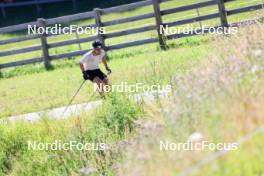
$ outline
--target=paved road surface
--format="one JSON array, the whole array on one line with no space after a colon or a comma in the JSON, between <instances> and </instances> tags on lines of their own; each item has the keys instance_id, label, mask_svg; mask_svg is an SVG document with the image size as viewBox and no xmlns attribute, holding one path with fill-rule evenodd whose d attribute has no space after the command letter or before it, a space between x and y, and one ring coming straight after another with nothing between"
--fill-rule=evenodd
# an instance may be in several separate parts
<instances>
[{"instance_id":1,"label":"paved road surface","mask_svg":"<svg viewBox=\"0 0 264 176\"><path fill-rule=\"evenodd\" d=\"M85 103L74 105L69 106L67 110L67 111L65 111L66 107L61 107L45 111L29 113L27 114L20 115L8 117L9 118L0 119L0 124L5 124L14 122L19 121L35 122L39 120L44 117L47 117L55 119L65 119L73 115L79 115L81 112L90 111L94 109L102 104L102 100L97 100L99 101L96 101ZM168 97L168 96L170 92L166 91L160 91L159 93L155 92L146 92L143 94L137 94L130 97L136 101L141 101L143 98L145 102L149 102L154 101L156 97L163 98Z\"/></svg>"}]
</instances>

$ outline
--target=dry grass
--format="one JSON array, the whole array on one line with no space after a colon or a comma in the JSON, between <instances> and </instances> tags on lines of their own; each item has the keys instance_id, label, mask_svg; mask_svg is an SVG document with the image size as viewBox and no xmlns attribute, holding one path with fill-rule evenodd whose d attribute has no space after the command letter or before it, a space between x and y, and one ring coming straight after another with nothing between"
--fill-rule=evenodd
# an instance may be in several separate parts
<instances>
[{"instance_id":1,"label":"dry grass","mask_svg":"<svg viewBox=\"0 0 264 176\"><path fill-rule=\"evenodd\" d=\"M203 134L203 140L207 140L214 143L223 142L235 142L241 137L251 132L258 127L264 124L264 55L264 24L258 24L253 26L242 28L237 36L215 38L215 49L210 56L200 66L193 69L191 73L187 75L175 75L170 79L173 86L173 97L163 101L156 106L150 105L147 111L147 118L152 119L152 125L144 126L138 132L135 144L126 148L126 158L124 163L120 164L117 170L118 175L148 175L152 176L157 175L176 175L195 164L212 152L208 150L202 151L159 151L159 141L169 141L174 143L185 142L192 133L198 132ZM199 175L240 175L245 172L249 175L263 174L264 172L259 155L263 155L264 151L259 144L264 137L260 135L253 140L243 146L239 147L237 151L232 151L225 157L213 163L213 166L206 166L202 171L195 174ZM236 164L232 164L234 155ZM246 161L251 156L252 161ZM259 153L255 156L251 153Z\"/></svg>"}]
</instances>

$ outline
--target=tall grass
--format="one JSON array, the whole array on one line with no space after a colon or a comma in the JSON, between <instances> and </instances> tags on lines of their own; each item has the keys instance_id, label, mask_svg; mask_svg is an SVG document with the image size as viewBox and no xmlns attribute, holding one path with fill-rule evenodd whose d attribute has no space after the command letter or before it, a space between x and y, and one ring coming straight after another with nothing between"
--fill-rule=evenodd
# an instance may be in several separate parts
<instances>
[{"instance_id":1,"label":"tall grass","mask_svg":"<svg viewBox=\"0 0 264 176\"><path fill-rule=\"evenodd\" d=\"M81 169L91 169L95 171L94 175L114 175L114 167L115 159L121 155L115 148L118 141L125 139L130 135L134 126L134 122L142 113L142 107L128 100L125 95L119 94L109 95L107 99L100 108L95 111L88 114L82 114L82 116L74 117L66 121L57 121L45 119L36 124L27 124L23 123L11 124L7 126L1 125L0 130L1 134L0 139L0 175L53 175L81 175ZM29 150L27 141L47 143L54 142L57 140L64 142L77 141L84 144L86 143L105 144L109 147L104 150L90 150L71 150L67 151L61 150Z\"/></svg>"},{"instance_id":2,"label":"tall grass","mask_svg":"<svg viewBox=\"0 0 264 176\"><path fill-rule=\"evenodd\" d=\"M186 143L192 134L202 134L202 140L206 140L213 143L230 143L238 141L239 139L255 130L255 129L264 125L264 113L263 109L264 105L264 93L262 88L264 85L264 61L263 24L258 24L250 27L243 28L238 35L229 37L218 38L215 42L214 48L206 60L203 60L199 66L195 67L187 74L181 74L171 75L171 82L173 86L173 93L172 97L162 101L155 106L151 105L146 109L146 117L149 122L141 122L141 127L138 131L138 137L135 142L137 145L130 146L126 151L126 158L124 162L119 165L118 175L177 175L195 165L201 160L208 157L212 153L217 151L204 150L200 151L166 150L160 150L160 141L168 141L171 143ZM224 156L198 169L193 175L263 175L263 157L264 151L262 146L263 142L263 134L259 134L249 139L235 151L231 151Z\"/></svg>"}]
</instances>

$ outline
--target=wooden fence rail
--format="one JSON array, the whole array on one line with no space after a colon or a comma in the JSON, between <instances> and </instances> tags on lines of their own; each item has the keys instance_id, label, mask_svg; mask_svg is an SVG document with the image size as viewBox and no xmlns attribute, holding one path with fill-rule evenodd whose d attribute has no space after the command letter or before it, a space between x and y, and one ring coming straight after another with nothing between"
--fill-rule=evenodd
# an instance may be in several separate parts
<instances>
[{"instance_id":1,"label":"wooden fence rail","mask_svg":"<svg viewBox=\"0 0 264 176\"><path fill-rule=\"evenodd\" d=\"M48 43L48 38L53 37L58 35L51 34L45 34L41 35L37 34L28 35L4 40L0 40L0 45L3 45L32 40L40 39L40 45L27 47L8 51L0 51L0 57L13 55L35 51L39 51L42 52L42 57L39 57L25 60L12 62L8 63L0 64L0 69L5 68L41 62L43 62L46 68L49 68L52 60L68 58L82 55L89 50L82 50L53 55L50 55L49 50L53 48L61 47L75 44L79 44L94 41L92 40L99 39L104 43L106 39L140 33L148 31L156 31L158 38L153 38L143 39L135 41L117 44L108 46L104 46L107 51L146 44L159 42L161 48L166 49L166 40L169 40L196 35L196 33L184 34L185 33L166 35L160 28L166 26L170 27L188 24L218 18L220 22L220 26L215 26L211 28L234 26L236 24L228 24L228 16L251 11L262 9L264 4L254 5L246 7L229 10L225 8L224 0L208 0L204 2L200 2L193 4L162 10L160 8L160 4L171 0L147 0L139 2L103 9L94 9L94 11L82 13L49 19L37 19L39 21L0 28L0 34L22 31L26 31L29 26L33 26L44 27L53 25L59 23L70 23L77 20L91 19L95 19L95 24L80 26L83 29L87 27L94 28L105 27L147 19L154 18L156 23L152 25L148 25L141 27L136 27L126 30L122 30L104 34L99 34L96 36L92 36L81 38L67 40L58 42ZM216 6L218 11L210 14L169 22L163 22L162 17L168 15L204 7L208 7L210 6ZM153 12L107 21L102 21L101 16L107 14L117 12L122 12L135 9L140 7L153 5ZM64 34L57 34L60 35Z\"/></svg>"}]
</instances>

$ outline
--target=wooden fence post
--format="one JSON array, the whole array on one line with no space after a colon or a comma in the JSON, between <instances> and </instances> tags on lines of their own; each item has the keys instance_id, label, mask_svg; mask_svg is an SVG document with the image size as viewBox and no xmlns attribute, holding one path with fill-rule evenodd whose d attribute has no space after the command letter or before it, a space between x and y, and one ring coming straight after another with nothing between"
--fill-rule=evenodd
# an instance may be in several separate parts
<instances>
[{"instance_id":1,"label":"wooden fence post","mask_svg":"<svg viewBox=\"0 0 264 176\"><path fill-rule=\"evenodd\" d=\"M200 12L199 8L196 8L197 16L200 17ZM202 21L199 21L200 28L202 29L203 28ZM199 0L198 3L200 2Z\"/></svg>"},{"instance_id":2,"label":"wooden fence post","mask_svg":"<svg viewBox=\"0 0 264 176\"><path fill-rule=\"evenodd\" d=\"M221 26L223 27L223 31L226 27L228 27L227 12L226 12L224 0L218 0L218 5L219 13L221 21Z\"/></svg>"},{"instance_id":3,"label":"wooden fence post","mask_svg":"<svg viewBox=\"0 0 264 176\"><path fill-rule=\"evenodd\" d=\"M77 40L79 41L80 39L78 32L76 30L75 35ZM78 42L78 46L80 51L82 50L81 44L82 43Z\"/></svg>"},{"instance_id":4,"label":"wooden fence post","mask_svg":"<svg viewBox=\"0 0 264 176\"><path fill-rule=\"evenodd\" d=\"M103 34L100 33L100 28L104 26L103 25L101 21L101 10L97 8L95 8L94 10L95 16L94 14L96 25L97 25L98 39L102 42L103 46L103 49L106 50L105 42L104 39L105 39Z\"/></svg>"},{"instance_id":5,"label":"wooden fence post","mask_svg":"<svg viewBox=\"0 0 264 176\"><path fill-rule=\"evenodd\" d=\"M156 21L156 27L158 35L160 47L163 49L166 49L167 48L166 43L166 38L164 34L164 31L162 30L161 29L162 24L163 26L162 22L162 18L160 10L160 0L152 0L154 11L154 13Z\"/></svg>"},{"instance_id":6,"label":"wooden fence post","mask_svg":"<svg viewBox=\"0 0 264 176\"><path fill-rule=\"evenodd\" d=\"M43 34L39 34L41 42L42 49L44 61L44 65L46 69L52 68L51 67L49 53L48 49L47 40L47 34L44 32ZM46 28L46 24L45 19L39 18L37 22L38 26L39 27L43 27L44 29Z\"/></svg>"}]
</instances>

